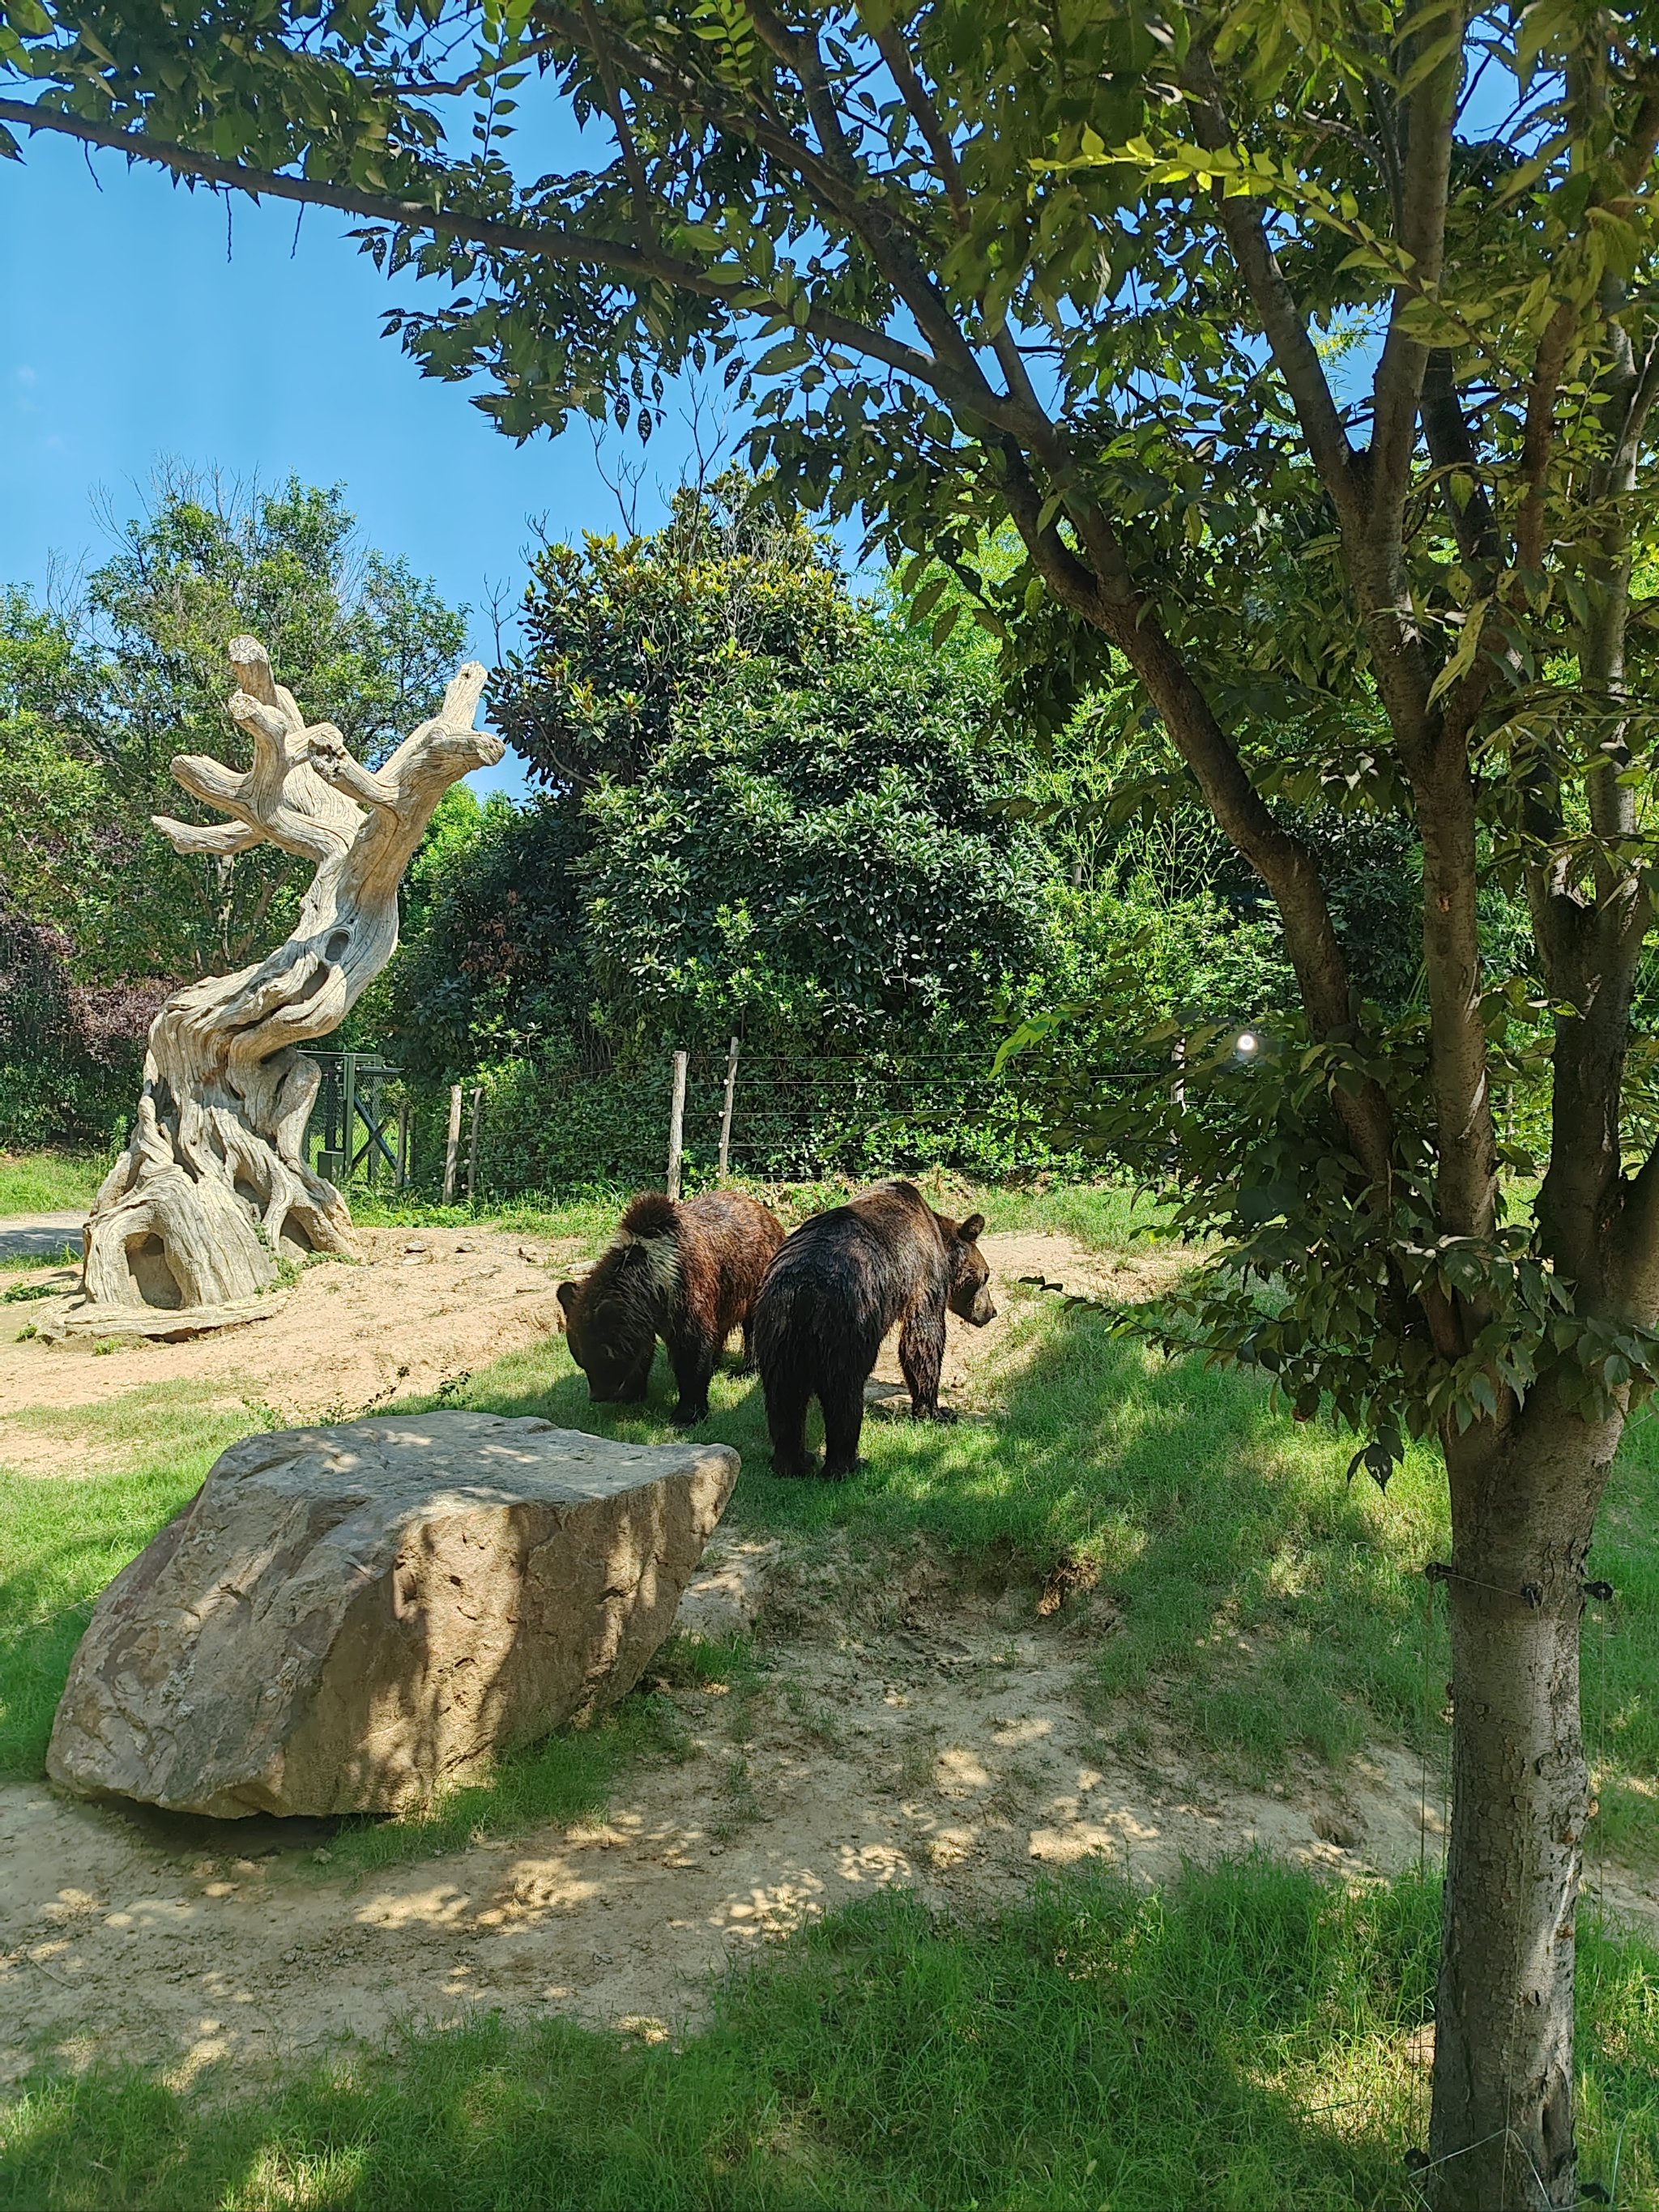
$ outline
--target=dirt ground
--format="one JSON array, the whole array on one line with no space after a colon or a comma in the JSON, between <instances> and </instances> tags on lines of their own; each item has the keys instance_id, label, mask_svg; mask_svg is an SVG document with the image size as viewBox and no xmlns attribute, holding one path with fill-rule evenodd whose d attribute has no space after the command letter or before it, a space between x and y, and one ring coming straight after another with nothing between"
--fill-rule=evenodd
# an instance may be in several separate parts
<instances>
[{"instance_id":1,"label":"dirt ground","mask_svg":"<svg viewBox=\"0 0 1659 2212\"><path fill-rule=\"evenodd\" d=\"M1111 1626L1106 1608L1085 1596L1040 1621L1029 1589L989 1595L961 1588L920 1549L884 1574L822 1542L775 1562L759 1627L768 1670L757 1686L671 1691L685 1730L687 1755L634 1770L605 1824L545 1828L352 1881L331 1871L330 1823L210 1822L85 1806L32 1783L0 1788L0 2081L47 2055L74 2065L102 2057L161 2063L180 2082L222 2057L255 2070L407 2025L453 2023L478 2011L559 2014L659 2039L694 2023L707 2003L710 1972L849 1899L896 1883L960 1909L1009 1899L1033 1873L1097 1860L1149 1881L1252 1845L1352 1879L1440 1856L1441 1811L1422 1802L1417 1760L1391 1749L1354 1762L1338 1784L1323 1770L1291 1771L1271 1793L1243 1790L1194 1770L1144 1705L1142 1749L1127 1761L1099 1732L1085 1697L1091 1644ZM337 1417L403 1390L422 1390L540 1335L555 1320L554 1281L577 1249L479 1231L368 1231L365 1264L307 1270L274 1321L196 1341L101 1356L77 1345L0 1346L0 1458L16 1459L6 1407L107 1401L157 1380L205 1379L299 1420ZM1117 1297L1145 1295L1172 1265L1156 1253L1126 1270L1052 1236L988 1238L1000 1306L1021 1275ZM1006 1322L976 1333L951 1323L945 1395L974 1395L974 1369L1006 1343ZM1659 1925L1653 1904L1609 1878L1606 1902L1632 1919ZM85 1446L27 1441L84 1469Z\"/></svg>"},{"instance_id":2,"label":"dirt ground","mask_svg":"<svg viewBox=\"0 0 1659 2212\"><path fill-rule=\"evenodd\" d=\"M104 1404L158 1382L205 1382L222 1386L228 1404L246 1397L295 1424L347 1418L392 1396L431 1392L464 1372L544 1337L556 1321L558 1270L584 1248L477 1227L468 1231L361 1229L365 1257L356 1264L319 1261L279 1296L279 1311L269 1319L177 1343L131 1338L105 1352L86 1340L15 1339L29 1323L40 1328L67 1308L75 1275L70 1269L22 1271L5 1278L5 1287L47 1282L64 1285L64 1297L8 1305L0 1331L0 1461L19 1465L26 1436L4 1419L17 1409ZM85 1471L85 1452L77 1450L64 1462L68 1471Z\"/></svg>"},{"instance_id":3,"label":"dirt ground","mask_svg":"<svg viewBox=\"0 0 1659 2212\"><path fill-rule=\"evenodd\" d=\"M0 1462L35 1472L88 1472L86 1447L45 1438L6 1416L25 1409L102 1405L160 1382L207 1382L220 1387L228 1407L246 1399L295 1424L348 1419L393 1397L428 1393L491 1360L540 1340L560 1323L556 1286L564 1270L597 1255L583 1243L478 1228L359 1231L365 1255L358 1263L315 1262L279 1296L279 1311L270 1318L178 1343L134 1338L102 1349L85 1339L18 1338L25 1328L47 1328L69 1306L76 1277L70 1268L21 1270L4 1278L4 1288L61 1284L62 1296L0 1308ZM1012 1285L1038 1274L1075 1292L1124 1298L1147 1296L1179 1271L1176 1255L1154 1249L1123 1261L1086 1251L1059 1234L987 1237L995 1297L1006 1318ZM946 1392L1001 1347L1004 1328L969 1330L951 1322L944 1377ZM877 1371L883 1379L900 1380L894 1345Z\"/></svg>"},{"instance_id":4,"label":"dirt ground","mask_svg":"<svg viewBox=\"0 0 1659 2212\"><path fill-rule=\"evenodd\" d=\"M690 1737L689 1757L635 1771L605 1823L544 1830L347 1883L327 1873L328 1823L210 1823L81 1806L33 1784L0 1789L0 2080L46 2053L71 2063L115 2057L163 2064L184 2080L210 2060L290 2061L352 2035L374 2039L402 2023L453 2023L477 2010L552 2013L659 2038L694 2022L706 2003L710 1972L846 1900L898 1882L958 1908L1009 1899L1032 1873L1098 1859L1149 1881L1173 1875L1182 1861L1260 1846L1344 1874L1410 1863L1419 1847L1416 1763L1394 1753L1357 1764L1339 1802L1326 1782L1266 1796L1202 1785L1170 1751L1128 1766L1096 1738L1077 1692L1087 1653L1082 1617L1036 1626L1030 1591L988 1603L937 1588L924 1563L890 1596L887 1619L862 1620L856 1571L845 1560L778 1578L763 1688L672 1692ZM1438 1855L1439 1813L1429 1808L1426 1848Z\"/></svg>"}]
</instances>

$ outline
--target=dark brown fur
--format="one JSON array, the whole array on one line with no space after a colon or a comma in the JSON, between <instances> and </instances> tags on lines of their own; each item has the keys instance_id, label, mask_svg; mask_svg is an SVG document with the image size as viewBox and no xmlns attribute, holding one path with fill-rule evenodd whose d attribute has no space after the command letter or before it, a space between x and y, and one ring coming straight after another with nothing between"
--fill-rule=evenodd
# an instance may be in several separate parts
<instances>
[{"instance_id":1,"label":"dark brown fur","mask_svg":"<svg viewBox=\"0 0 1659 2212\"><path fill-rule=\"evenodd\" d=\"M805 1445L810 1399L820 1399L825 1426L824 1475L842 1478L857 1468L865 1385L889 1330L902 1326L899 1354L915 1419L945 1419L937 1401L948 1309L977 1327L994 1317L986 1262L976 1247L984 1217L976 1214L960 1223L936 1213L909 1183L890 1182L803 1224L785 1242L771 1262L756 1302L753 1330L777 1474L804 1476L814 1471Z\"/></svg>"},{"instance_id":2,"label":"dark brown fur","mask_svg":"<svg viewBox=\"0 0 1659 2212\"><path fill-rule=\"evenodd\" d=\"M631 1200L612 1243L587 1276L557 1285L572 1356L587 1375L592 1401L635 1403L645 1398L658 1337L665 1342L680 1395L672 1417L678 1425L692 1426L708 1416L709 1382L728 1335L742 1329L744 1365L749 1363L749 1332L755 1297L769 1261L783 1240L782 1227L767 1206L739 1192L710 1192L678 1204L652 1192Z\"/></svg>"}]
</instances>

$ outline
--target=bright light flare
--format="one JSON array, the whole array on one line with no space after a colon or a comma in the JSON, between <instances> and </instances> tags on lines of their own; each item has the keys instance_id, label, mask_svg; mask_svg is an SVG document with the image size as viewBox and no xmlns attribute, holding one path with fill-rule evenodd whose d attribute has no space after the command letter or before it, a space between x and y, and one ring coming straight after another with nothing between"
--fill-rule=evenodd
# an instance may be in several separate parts
<instances>
[{"instance_id":1,"label":"bright light flare","mask_svg":"<svg viewBox=\"0 0 1659 2212\"><path fill-rule=\"evenodd\" d=\"M1240 1034L1236 1042L1236 1050L1240 1056L1249 1057L1254 1055L1259 1048L1260 1039L1254 1032L1248 1030Z\"/></svg>"}]
</instances>

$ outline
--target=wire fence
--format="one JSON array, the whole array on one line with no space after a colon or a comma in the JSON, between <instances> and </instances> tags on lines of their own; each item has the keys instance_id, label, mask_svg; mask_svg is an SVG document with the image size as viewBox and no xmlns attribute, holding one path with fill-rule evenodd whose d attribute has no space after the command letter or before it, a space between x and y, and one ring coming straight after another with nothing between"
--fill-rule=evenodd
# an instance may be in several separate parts
<instances>
[{"instance_id":1,"label":"wire fence","mask_svg":"<svg viewBox=\"0 0 1659 2212\"><path fill-rule=\"evenodd\" d=\"M446 1088L410 1084L376 1054L343 1055L331 1060L312 1122L311 1149L322 1171L459 1202L496 1202L538 1191L628 1184L690 1191L732 1177L769 1183L864 1180L886 1174L947 1169L981 1181L1021 1178L1039 1171L1081 1171L1087 1164L1067 1144L1059 1082L1025 1060L998 1071L993 1044L907 1054L873 1052L809 1063L776 1053L749 1052L736 1040L724 1047L658 1048L600 1072L511 1062ZM1093 1085L1103 1100L1141 1084L1151 1071L1131 1068L1104 1072Z\"/></svg>"}]
</instances>

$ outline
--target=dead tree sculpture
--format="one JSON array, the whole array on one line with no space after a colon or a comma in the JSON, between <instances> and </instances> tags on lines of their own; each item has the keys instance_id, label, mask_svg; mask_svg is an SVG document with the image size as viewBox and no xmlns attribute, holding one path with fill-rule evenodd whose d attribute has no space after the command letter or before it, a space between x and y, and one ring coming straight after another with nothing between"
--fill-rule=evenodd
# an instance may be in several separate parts
<instances>
[{"instance_id":1,"label":"dead tree sculpture","mask_svg":"<svg viewBox=\"0 0 1659 2212\"><path fill-rule=\"evenodd\" d=\"M290 939L258 965L188 986L173 995L151 1026L137 1123L126 1152L100 1188L87 1225L83 1286L90 1307L216 1308L254 1298L275 1283L280 1257L355 1250L350 1214L339 1192L307 1166L302 1146L321 1071L300 1047L333 1030L396 950L399 881L445 789L473 769L501 759L502 741L472 725L487 672L470 662L451 681L438 715L415 731L377 772L356 762L333 725L307 725L291 695L274 682L264 647L246 636L228 646L238 688L228 709L252 746L252 766L241 774L206 756L179 756L171 765L177 782L231 819L209 827L153 817L179 853L231 856L267 841L316 866Z\"/></svg>"}]
</instances>

